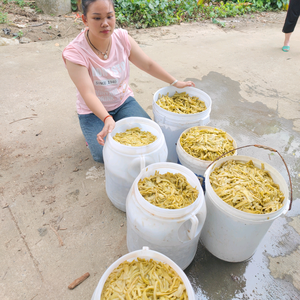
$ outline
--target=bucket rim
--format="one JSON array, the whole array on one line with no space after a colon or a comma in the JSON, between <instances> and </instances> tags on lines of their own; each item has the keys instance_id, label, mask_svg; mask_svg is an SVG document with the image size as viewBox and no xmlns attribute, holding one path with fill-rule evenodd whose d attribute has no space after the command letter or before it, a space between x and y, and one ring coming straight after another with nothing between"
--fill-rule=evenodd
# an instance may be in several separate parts
<instances>
[{"instance_id":1,"label":"bucket rim","mask_svg":"<svg viewBox=\"0 0 300 300\"><path fill-rule=\"evenodd\" d=\"M206 167L214 161L210 161L202 160L191 155L184 150L180 142L181 136L193 128L198 128L205 129L205 128L223 130L215 127L202 125L198 125L200 126L193 126L186 129L182 132L178 139L176 146L176 148L178 147L184 154L188 156L189 159L191 159L195 160L195 163L198 163L206 165ZM237 144L235 140L230 134L225 131L226 134L228 138L230 138L233 142L234 148L237 148ZM236 156L237 154L237 150L235 150L234 154L228 157ZM178 155L178 152L177 153Z\"/></svg>"},{"instance_id":2,"label":"bucket rim","mask_svg":"<svg viewBox=\"0 0 300 300\"><path fill-rule=\"evenodd\" d=\"M288 187L286 182L282 176L274 167L263 161L259 159L253 157L241 155L226 157L221 158L210 166L206 171L204 175L205 177L205 183L206 193L211 195L210 199L212 203L229 216L233 216L243 221L248 221L255 222L259 223L272 221L288 211L289 203L289 194ZM228 160L239 160L244 162L247 161L252 160L255 165L263 163L267 171L274 174L282 180L284 186L284 190L280 190L284 193L285 198L283 202L283 206L277 211L265 214L254 214L242 211L235 208L224 202L215 192L210 184L209 177L213 169ZM273 176L270 177L274 180Z\"/></svg>"},{"instance_id":3,"label":"bucket rim","mask_svg":"<svg viewBox=\"0 0 300 300\"><path fill-rule=\"evenodd\" d=\"M156 215L154 216L162 217L167 219L182 218L191 213L197 210L202 207L205 203L204 194L202 188L198 179L196 175L190 170L185 166L170 162L157 162L159 163L154 163L143 168L140 173L135 180L132 186L136 195L136 199L139 204L146 210L150 213ZM193 180L193 184L187 179L190 185L194 187L195 185L199 193L197 199L191 204L183 208L175 209L167 209L158 207L154 205L149 202L143 197L139 191L138 186L138 181L146 176L142 177L145 173L149 171L155 173L155 171L159 171L161 169L167 170L167 172L171 172L176 170L176 174L181 171L183 172L181 174Z\"/></svg>"},{"instance_id":4,"label":"bucket rim","mask_svg":"<svg viewBox=\"0 0 300 300\"><path fill-rule=\"evenodd\" d=\"M184 119L188 119L192 116L196 118L199 118L203 116L209 115L211 111L212 102L211 98L207 93L200 89L193 87L186 87L179 89L173 86L169 87L168 86L160 89L155 92L153 98L153 110L157 110L160 112L165 114L171 118L175 118L179 116ZM163 93L169 93L173 95L178 89L182 92L193 92L197 94L201 94L207 98L208 99L200 100L205 102L207 108L203 111L198 113L190 114L180 114L176 113L166 110L161 107L156 103L158 99L158 95Z\"/></svg>"},{"instance_id":5,"label":"bucket rim","mask_svg":"<svg viewBox=\"0 0 300 300\"><path fill-rule=\"evenodd\" d=\"M185 286L188 296L189 300L196 300L196 296L190 281L187 276L184 272L175 262L165 255L157 251L151 250L147 247L144 247L140 250L133 251L124 255L111 264L102 275L94 292L91 300L97 300L101 298L101 294L105 283L108 277L112 272L116 268L122 263L126 261L132 261L138 258L144 258L149 260L152 259L156 261L160 261L167 264L179 275L183 282Z\"/></svg>"},{"instance_id":6,"label":"bucket rim","mask_svg":"<svg viewBox=\"0 0 300 300\"><path fill-rule=\"evenodd\" d=\"M107 135L107 139L114 151L123 155L133 156L138 155L147 154L155 149L157 149L159 144L165 143L165 139L162 131L159 125L154 121L146 118L138 117L128 117L120 120L116 122L116 125L112 132ZM130 146L122 144L114 140L113 137L117 132L116 131L117 128L122 125L125 124L130 126L130 122L134 123L143 124L151 127L155 129L159 134L156 140L151 143L147 145L139 146ZM130 153L134 151L136 153ZM105 143L104 146L105 148Z\"/></svg>"}]
</instances>

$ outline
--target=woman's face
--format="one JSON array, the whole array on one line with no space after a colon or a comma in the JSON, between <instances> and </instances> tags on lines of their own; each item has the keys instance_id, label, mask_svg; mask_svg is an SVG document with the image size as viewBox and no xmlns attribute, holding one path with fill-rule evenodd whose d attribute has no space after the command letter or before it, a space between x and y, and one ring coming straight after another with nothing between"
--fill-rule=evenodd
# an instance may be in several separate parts
<instances>
[{"instance_id":1,"label":"woman's face","mask_svg":"<svg viewBox=\"0 0 300 300\"><path fill-rule=\"evenodd\" d=\"M115 28L115 15L114 8L111 2L107 0L98 0L91 3L88 8L86 15L82 17L84 24L89 27L90 34L97 36L101 38L106 38L110 37L113 32Z\"/></svg>"}]
</instances>

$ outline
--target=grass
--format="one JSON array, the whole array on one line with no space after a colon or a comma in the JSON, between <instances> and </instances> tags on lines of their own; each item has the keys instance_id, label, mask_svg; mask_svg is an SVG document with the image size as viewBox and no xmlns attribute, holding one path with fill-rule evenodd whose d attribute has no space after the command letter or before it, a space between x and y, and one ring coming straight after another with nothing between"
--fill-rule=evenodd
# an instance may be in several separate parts
<instances>
[{"instance_id":1,"label":"grass","mask_svg":"<svg viewBox=\"0 0 300 300\"><path fill-rule=\"evenodd\" d=\"M0 24L4 24L8 22L8 20L7 13L2 13L4 12L0 11Z\"/></svg>"}]
</instances>

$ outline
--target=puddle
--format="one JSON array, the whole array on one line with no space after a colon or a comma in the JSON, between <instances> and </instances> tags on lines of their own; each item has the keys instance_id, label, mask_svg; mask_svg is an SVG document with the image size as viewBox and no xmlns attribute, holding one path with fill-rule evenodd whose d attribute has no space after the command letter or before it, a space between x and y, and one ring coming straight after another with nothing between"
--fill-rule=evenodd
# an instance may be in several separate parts
<instances>
[{"instance_id":1,"label":"puddle","mask_svg":"<svg viewBox=\"0 0 300 300\"><path fill-rule=\"evenodd\" d=\"M231 263L220 260L208 252L200 243L194 260L185 271L193 286L199 300L234 300L238 299L253 300L283 300L300 299L300 292L296 287L299 283L299 277L295 266L299 266L299 261L292 263L287 259L299 250L300 241L299 228L295 229L292 225L297 224L293 218L299 218L300 210L300 149L300 134L293 130L292 121L279 117L277 111L269 109L264 103L258 101L254 103L248 102L240 96L240 84L221 74L211 71L207 76L203 77L201 81L192 78L186 79L194 81L197 87L210 95L212 100L211 122L207 125L222 129L229 133L236 141L238 146L252 145L256 144L270 147L278 151L282 156L288 167L293 187L293 203L292 210L285 215L275 220L251 259L245 262L237 263ZM238 150L238 154L257 158L271 165L278 170L289 184L289 178L285 165L277 153L255 147ZM289 269L296 269L292 272L288 272L280 265L282 261L290 264ZM276 258L276 269L274 265L274 258Z\"/></svg>"},{"instance_id":2,"label":"puddle","mask_svg":"<svg viewBox=\"0 0 300 300\"><path fill-rule=\"evenodd\" d=\"M257 144L273 148L281 154L288 167L292 181L294 199L300 198L300 133L293 130L293 124L291 120L287 120L278 116L278 111L269 109L265 104L258 101L254 103L248 102L240 96L240 84L223 75L216 72L211 72L200 80L192 78L187 79L195 82L196 87L209 94L212 100L211 121L207 125L222 129L229 133L237 142L238 147L243 146ZM284 164L278 154L254 147L238 150L238 154L255 157L264 161L271 165L278 170L288 183L288 175Z\"/></svg>"}]
</instances>

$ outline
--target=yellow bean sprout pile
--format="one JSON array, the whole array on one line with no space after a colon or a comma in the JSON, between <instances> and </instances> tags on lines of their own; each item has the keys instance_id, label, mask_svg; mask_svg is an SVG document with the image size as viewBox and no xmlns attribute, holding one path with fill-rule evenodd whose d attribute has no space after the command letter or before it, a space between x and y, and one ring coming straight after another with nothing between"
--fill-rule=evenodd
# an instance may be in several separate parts
<instances>
[{"instance_id":1,"label":"yellow bean sprout pile","mask_svg":"<svg viewBox=\"0 0 300 300\"><path fill-rule=\"evenodd\" d=\"M200 129L197 127L192 127L190 130L182 134L180 138L180 143L185 152L192 156L202 160L209 161L213 161L225 153L229 151L234 149L233 140L228 139L226 132L218 129ZM232 152L224 156L229 156L235 154Z\"/></svg>"},{"instance_id":2,"label":"yellow bean sprout pile","mask_svg":"<svg viewBox=\"0 0 300 300\"><path fill-rule=\"evenodd\" d=\"M120 264L109 276L104 285L101 296L101 300L138 300L187 300L188 297L185 286L182 280L179 276L168 264L152 260L148 260L137 258L138 259L131 262L126 261Z\"/></svg>"},{"instance_id":3,"label":"yellow bean sprout pile","mask_svg":"<svg viewBox=\"0 0 300 300\"><path fill-rule=\"evenodd\" d=\"M185 176L179 173L173 174L169 172L163 174L159 174L159 172L155 170L155 175L149 176L151 177L146 177L138 182L138 188L141 194L147 201L156 206L161 208L170 209L178 209L183 208L192 204L197 198L199 193L197 189L192 187L187 181Z\"/></svg>"},{"instance_id":4,"label":"yellow bean sprout pile","mask_svg":"<svg viewBox=\"0 0 300 300\"><path fill-rule=\"evenodd\" d=\"M195 96L191 97L185 92L179 93L175 92L175 94L171 97L169 97L169 93L166 94L168 95L159 95L159 98L156 103L162 108L168 111L169 111L180 114L192 114L199 113L207 109L205 102L200 100L199 98Z\"/></svg>"},{"instance_id":5,"label":"yellow bean sprout pile","mask_svg":"<svg viewBox=\"0 0 300 300\"><path fill-rule=\"evenodd\" d=\"M135 128L128 129L124 132L120 133L116 133L114 137L113 138L114 140L120 143L129 146L133 146L135 147L144 146L152 143L158 138L150 132L146 131L140 131L142 130L138 127L133 127Z\"/></svg>"},{"instance_id":6,"label":"yellow bean sprout pile","mask_svg":"<svg viewBox=\"0 0 300 300\"><path fill-rule=\"evenodd\" d=\"M228 204L235 208L248 213L259 214L266 214L279 210L283 205L284 196L279 187L279 185L274 182L268 171L264 170L264 165L262 164L261 169L256 167L251 160L246 163L235 160L229 160L224 163L213 171L210 175L209 179L212 187L219 197Z\"/></svg>"}]
</instances>

